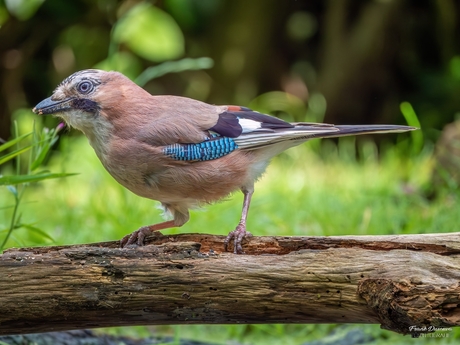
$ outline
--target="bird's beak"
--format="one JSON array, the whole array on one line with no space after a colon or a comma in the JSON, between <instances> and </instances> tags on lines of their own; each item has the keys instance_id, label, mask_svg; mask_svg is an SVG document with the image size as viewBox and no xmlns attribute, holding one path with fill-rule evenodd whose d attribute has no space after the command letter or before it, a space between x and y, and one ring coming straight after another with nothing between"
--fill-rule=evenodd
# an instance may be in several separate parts
<instances>
[{"instance_id":1,"label":"bird's beak","mask_svg":"<svg viewBox=\"0 0 460 345\"><path fill-rule=\"evenodd\" d=\"M60 112L71 109L72 108L72 104L73 98L69 98L62 100L58 100L56 101L52 100L52 97L48 97L39 103L33 108L33 112L40 115L51 114L59 113Z\"/></svg>"}]
</instances>

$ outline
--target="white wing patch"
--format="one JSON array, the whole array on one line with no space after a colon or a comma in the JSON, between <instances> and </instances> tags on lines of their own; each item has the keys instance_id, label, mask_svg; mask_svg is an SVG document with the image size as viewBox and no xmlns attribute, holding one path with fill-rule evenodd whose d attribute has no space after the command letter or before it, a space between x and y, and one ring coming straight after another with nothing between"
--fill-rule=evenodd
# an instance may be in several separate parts
<instances>
[{"instance_id":1,"label":"white wing patch","mask_svg":"<svg viewBox=\"0 0 460 345\"><path fill-rule=\"evenodd\" d=\"M246 133L254 131L261 128L261 122L249 119L242 118L238 118L238 122L239 124L242 128L242 133Z\"/></svg>"}]
</instances>

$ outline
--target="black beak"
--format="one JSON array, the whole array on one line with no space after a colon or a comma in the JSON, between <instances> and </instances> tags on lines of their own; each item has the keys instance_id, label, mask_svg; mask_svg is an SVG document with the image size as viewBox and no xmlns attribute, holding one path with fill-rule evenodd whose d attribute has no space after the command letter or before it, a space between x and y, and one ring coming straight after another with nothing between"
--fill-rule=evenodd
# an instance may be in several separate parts
<instances>
[{"instance_id":1,"label":"black beak","mask_svg":"<svg viewBox=\"0 0 460 345\"><path fill-rule=\"evenodd\" d=\"M48 97L39 103L33 108L33 112L40 115L51 114L59 113L60 112L71 109L72 108L72 104L73 98L63 99L65 100L53 101L51 98L53 97Z\"/></svg>"}]
</instances>

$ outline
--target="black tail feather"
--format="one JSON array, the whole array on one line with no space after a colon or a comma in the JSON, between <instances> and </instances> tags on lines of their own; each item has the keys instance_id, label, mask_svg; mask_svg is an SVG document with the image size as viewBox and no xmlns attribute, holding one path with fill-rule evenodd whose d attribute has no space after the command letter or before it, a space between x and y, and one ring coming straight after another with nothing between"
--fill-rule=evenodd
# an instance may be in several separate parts
<instances>
[{"instance_id":1,"label":"black tail feather","mask_svg":"<svg viewBox=\"0 0 460 345\"><path fill-rule=\"evenodd\" d=\"M336 128L340 130L336 132L326 133L319 133L318 135L314 135L311 137L322 137L320 138L329 137L338 137L352 135L359 135L377 133L394 133L410 131L419 129L418 128L409 126L397 125L334 125L335 129Z\"/></svg>"}]
</instances>

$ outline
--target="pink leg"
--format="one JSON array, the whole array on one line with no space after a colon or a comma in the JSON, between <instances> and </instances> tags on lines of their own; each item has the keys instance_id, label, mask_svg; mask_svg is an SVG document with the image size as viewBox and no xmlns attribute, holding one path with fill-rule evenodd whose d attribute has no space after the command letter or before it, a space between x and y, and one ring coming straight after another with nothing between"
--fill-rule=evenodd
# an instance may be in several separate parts
<instances>
[{"instance_id":1,"label":"pink leg","mask_svg":"<svg viewBox=\"0 0 460 345\"><path fill-rule=\"evenodd\" d=\"M145 237L151 234L152 232L164 229L179 226L176 225L174 220L171 220L160 223L148 226L144 226L140 228L132 233L127 235L121 239L120 243L120 247L125 247L129 245L136 244L139 246L143 246Z\"/></svg>"},{"instance_id":2,"label":"pink leg","mask_svg":"<svg viewBox=\"0 0 460 345\"><path fill-rule=\"evenodd\" d=\"M240 254L244 253L242 247L242 241L244 237L249 237L253 235L246 230L246 222L250 204L252 195L254 191L253 187L248 188L241 188L244 196L242 212L240 221L235 230L231 231L226 238L223 244L226 252L228 248L228 244L233 238L234 242L234 254Z\"/></svg>"}]
</instances>

